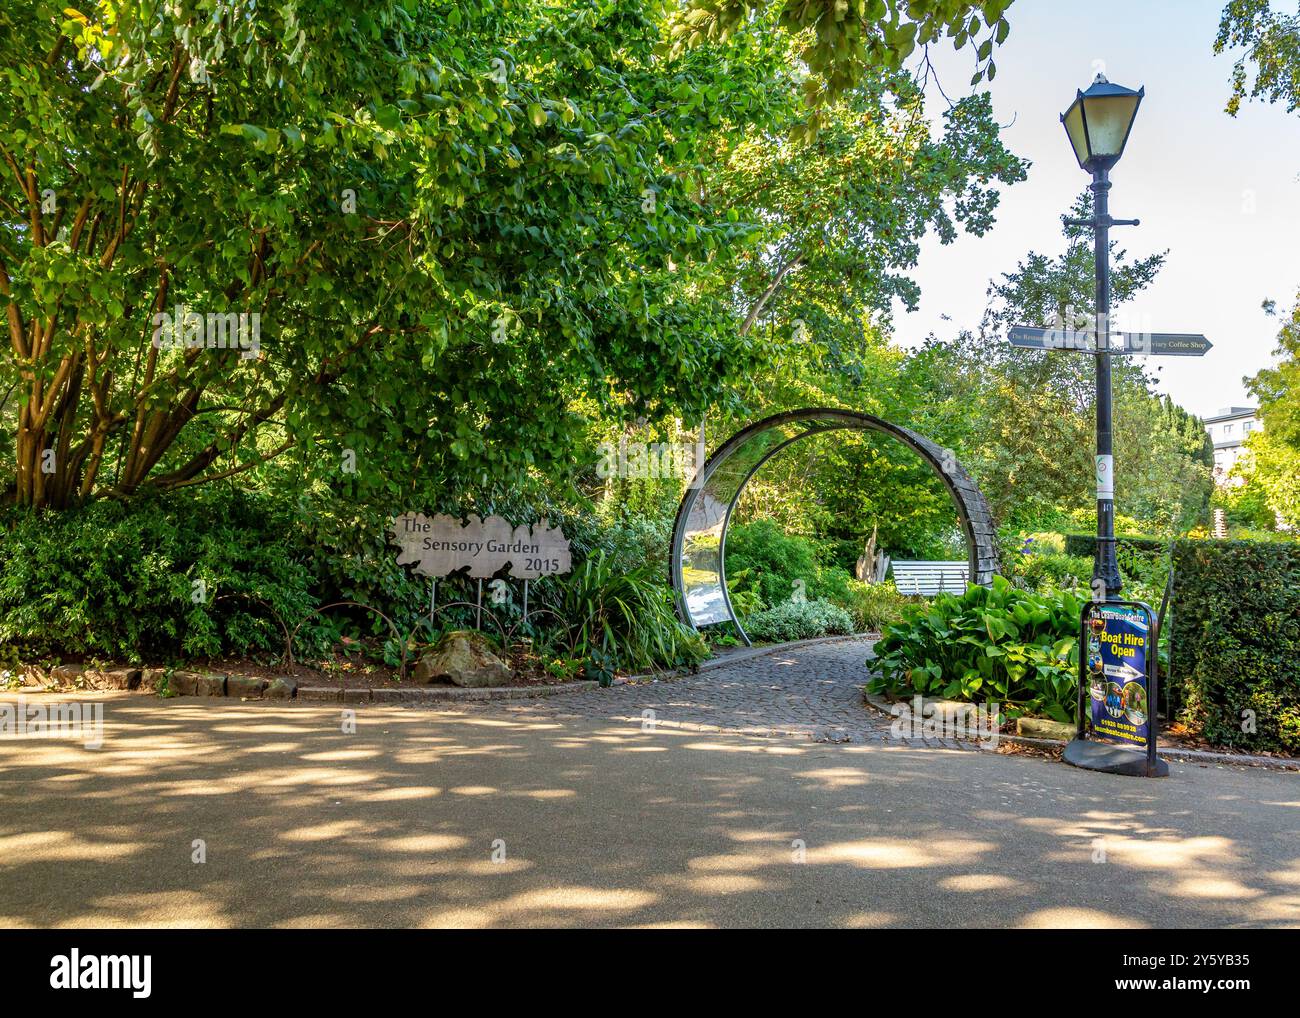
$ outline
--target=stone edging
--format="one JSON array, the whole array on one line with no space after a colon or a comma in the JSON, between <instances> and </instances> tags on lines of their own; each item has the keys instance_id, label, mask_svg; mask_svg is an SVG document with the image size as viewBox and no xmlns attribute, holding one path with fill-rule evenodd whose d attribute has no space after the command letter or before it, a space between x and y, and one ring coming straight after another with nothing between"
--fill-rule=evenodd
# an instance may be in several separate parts
<instances>
[{"instance_id":1,"label":"stone edging","mask_svg":"<svg viewBox=\"0 0 1300 1018\"><path fill-rule=\"evenodd\" d=\"M298 686L297 700L356 703L361 702L418 703L538 698L599 688L595 680L577 680L568 683L543 685L471 688L437 686L402 688L346 689ZM723 666L773 653L819 644L868 638L865 633L843 636L823 637L789 643L739 649L707 660L696 666L615 678L611 684L617 686L678 679L709 671Z\"/></svg>"},{"instance_id":2,"label":"stone edging","mask_svg":"<svg viewBox=\"0 0 1300 1018\"><path fill-rule=\"evenodd\" d=\"M171 672L169 686L175 696L236 697L243 699L296 699L301 701L357 703L373 702L410 704L436 702L525 699L593 689L600 685L594 680L580 680L559 684L473 688L450 686L428 686L357 688L300 685L297 679L289 676L266 678L231 673L181 670ZM697 666L615 678L612 685L674 680L764 655L820 644L869 638L868 634L851 634L734 650L702 662ZM167 670L158 668L127 668L93 669L83 665L57 665L49 670L49 679L66 683L85 676L108 690L151 692Z\"/></svg>"},{"instance_id":3,"label":"stone edging","mask_svg":"<svg viewBox=\"0 0 1300 1018\"><path fill-rule=\"evenodd\" d=\"M1226 753L1173 747L1161 747L1158 751L1161 757L1192 763L1213 763L1300 771L1300 759ZM1012 744L1041 749L1063 749L1068 743L1064 740L1039 738L1016 735L1000 734L998 739ZM882 697L869 693L864 689L863 695L864 703L873 709L892 716L891 704Z\"/></svg>"}]
</instances>

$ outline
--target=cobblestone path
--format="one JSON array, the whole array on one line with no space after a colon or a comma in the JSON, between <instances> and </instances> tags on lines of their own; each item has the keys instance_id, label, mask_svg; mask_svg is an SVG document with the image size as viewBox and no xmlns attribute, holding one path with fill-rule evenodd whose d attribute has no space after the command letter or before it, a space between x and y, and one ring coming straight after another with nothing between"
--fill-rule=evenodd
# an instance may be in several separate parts
<instances>
[{"instance_id":1,"label":"cobblestone path","mask_svg":"<svg viewBox=\"0 0 1300 1018\"><path fill-rule=\"evenodd\" d=\"M462 705L465 710L483 710L519 718L583 718L655 725L689 730L734 732L752 735L802 735L821 742L856 742L891 741L891 719L864 704L862 690L868 679L865 663L871 652L872 640L865 637L782 648L772 652L724 663L693 676L620 685L605 689L587 689L535 700L494 701ZM936 747L965 748L970 745L951 740L901 740Z\"/></svg>"}]
</instances>

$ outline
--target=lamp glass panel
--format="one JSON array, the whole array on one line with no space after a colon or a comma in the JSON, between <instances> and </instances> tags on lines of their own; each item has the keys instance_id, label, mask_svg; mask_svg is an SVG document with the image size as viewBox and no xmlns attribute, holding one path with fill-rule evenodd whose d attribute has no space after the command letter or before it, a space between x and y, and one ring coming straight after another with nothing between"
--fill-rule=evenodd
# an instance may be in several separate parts
<instances>
[{"instance_id":1,"label":"lamp glass panel","mask_svg":"<svg viewBox=\"0 0 1300 1018\"><path fill-rule=\"evenodd\" d=\"M1083 106L1081 102L1076 101L1065 115L1064 124L1077 159L1081 166L1088 160L1088 148L1083 123Z\"/></svg>"},{"instance_id":2,"label":"lamp glass panel","mask_svg":"<svg viewBox=\"0 0 1300 1018\"><path fill-rule=\"evenodd\" d=\"M1102 96L1084 99L1088 135L1092 157L1115 157L1120 155L1138 103L1138 95L1122 96Z\"/></svg>"}]
</instances>

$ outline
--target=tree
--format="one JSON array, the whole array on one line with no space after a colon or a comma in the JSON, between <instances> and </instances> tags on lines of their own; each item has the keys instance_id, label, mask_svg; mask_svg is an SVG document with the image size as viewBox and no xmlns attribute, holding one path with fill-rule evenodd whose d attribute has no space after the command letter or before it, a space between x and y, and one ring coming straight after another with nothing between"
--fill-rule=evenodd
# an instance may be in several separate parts
<instances>
[{"instance_id":1,"label":"tree","mask_svg":"<svg viewBox=\"0 0 1300 1018\"><path fill-rule=\"evenodd\" d=\"M811 72L805 91L811 101L833 100L861 82L863 74L870 69L898 70L913 53L947 36L960 51L969 41L975 51L975 73L970 84L997 76L992 54L995 45L1004 42L1011 28L1004 15L1012 0L985 0L973 3L944 0L712 0L692 0L671 20L672 53L708 42L725 42L756 18L774 17L780 30L799 42L798 58Z\"/></svg>"},{"instance_id":2,"label":"tree","mask_svg":"<svg viewBox=\"0 0 1300 1018\"><path fill-rule=\"evenodd\" d=\"M571 401L583 395L608 413L699 413L751 355L732 332L726 307L696 288L747 245L755 226L693 198L684 179L706 142L763 123L774 54L758 32L738 32L726 49L661 61L659 6L650 0L559 10L539 1L510 5L413 0L263 4L102 0L78 10L53 3L0 12L0 165L9 187L0 196L0 291L9 339L0 363L0 415L14 439L0 454L11 475L6 497L24 505L61 507L92 497L189 486L292 457L292 474L355 493L397 494L417 483L451 492L489 476L503 481L570 460L581 425ZM222 331L243 324L242 345Z\"/></svg>"},{"instance_id":3,"label":"tree","mask_svg":"<svg viewBox=\"0 0 1300 1018\"><path fill-rule=\"evenodd\" d=\"M1258 500L1290 527L1300 527L1300 399L1296 388L1300 375L1300 300L1279 332L1278 364L1246 380L1251 392L1260 400L1263 431L1252 435L1247 444L1248 460L1241 475L1248 492L1238 494L1235 503L1249 502L1254 505L1253 518L1260 519ZM1219 54L1232 47L1246 47L1246 52L1235 61L1227 112L1235 117L1244 98L1286 103L1287 112L1300 111L1300 8L1294 16L1274 10L1269 0L1232 0L1224 7L1213 51ZM1252 81L1248 75L1251 64L1256 72ZM1270 300L1264 305L1271 314L1274 306Z\"/></svg>"},{"instance_id":4,"label":"tree","mask_svg":"<svg viewBox=\"0 0 1300 1018\"><path fill-rule=\"evenodd\" d=\"M921 237L932 231L948 243L962 230L980 236L992 226L1002 187L1024 179L1026 164L1002 146L987 95L970 95L948 106L936 131L925 114L922 84L913 74L872 70L839 99L823 106L820 130L812 141L792 141L783 128L750 136L703 178L702 191L763 226L763 248L743 255L735 278L721 280L746 333L767 357L763 369L736 386L737 406L723 408L719 427L726 432L758 416L799 407L830 405L876 413L894 421L911 415L894 397L903 353L888 344L892 301L914 306L920 293L910 274L917 262ZM881 544L900 554L937 553L940 533L954 529L956 515L943 485L919 458L887 439L841 431L824 442L806 443L771 462L747 489L746 509L793 530L817 531L860 542L878 526ZM804 116L803 103L792 101L782 107L790 120Z\"/></svg>"},{"instance_id":5,"label":"tree","mask_svg":"<svg viewBox=\"0 0 1300 1018\"><path fill-rule=\"evenodd\" d=\"M1011 324L1050 325L1094 313L1094 260L1091 244L1065 220L1091 214L1091 194L1085 191L1063 221L1067 247L1054 257L1033 252L989 287L990 302L979 331L966 330L949 344L932 339L909 359L903 374L918 391L931 393L916 428L951 446L980 483L1000 523L1039 530L1068 524L1091 511L1094 379L1092 358L1075 353L1019 351L1005 344L1004 331ZM1119 356L1112 359L1118 503L1143 529L1178 533L1204 520L1212 488L1212 451L1199 421L1152 390L1152 380L1136 362ZM1112 306L1132 300L1155 276L1164 261L1163 252L1132 260L1112 241Z\"/></svg>"},{"instance_id":6,"label":"tree","mask_svg":"<svg viewBox=\"0 0 1300 1018\"><path fill-rule=\"evenodd\" d=\"M826 325L840 338L856 336L864 315L887 312L896 297L909 309L916 307L920 289L906 274L916 266L921 238L933 230L944 244L952 242L960 229L980 237L992 226L1002 187L1024 180L1027 164L1003 147L987 94L964 97L944 111L942 133L932 138L920 83L910 75L894 72L865 82L824 111L822 129L810 144L793 143L772 133L754 134L737 148L710 183L709 192L765 227L763 252L743 259L737 287L746 332L765 315L788 329L793 318L800 317L822 334Z\"/></svg>"},{"instance_id":7,"label":"tree","mask_svg":"<svg viewBox=\"0 0 1300 1018\"><path fill-rule=\"evenodd\" d=\"M1270 0L1230 0L1223 10L1213 50L1218 55L1231 48L1245 47L1247 51L1234 62L1231 92L1225 111L1235 117L1244 98L1264 98L1270 103L1285 102L1288 112L1295 112L1300 106L1300 13L1289 15L1273 10ZM1253 81L1249 80L1248 65L1253 65L1256 73Z\"/></svg>"},{"instance_id":8,"label":"tree","mask_svg":"<svg viewBox=\"0 0 1300 1018\"><path fill-rule=\"evenodd\" d=\"M1263 488L1270 508L1290 527L1300 527L1300 298L1290 314L1283 322L1278 334L1277 365L1262 370L1246 383L1260 404L1259 414L1264 430L1251 436L1247 446L1250 456L1248 483ZM1272 312L1272 303L1265 306Z\"/></svg>"}]
</instances>

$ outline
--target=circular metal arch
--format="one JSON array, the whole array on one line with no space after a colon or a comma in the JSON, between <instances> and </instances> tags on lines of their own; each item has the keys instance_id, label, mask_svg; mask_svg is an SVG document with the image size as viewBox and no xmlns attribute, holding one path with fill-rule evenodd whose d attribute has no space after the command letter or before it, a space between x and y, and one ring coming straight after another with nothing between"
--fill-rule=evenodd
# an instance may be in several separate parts
<instances>
[{"instance_id":1,"label":"circular metal arch","mask_svg":"<svg viewBox=\"0 0 1300 1018\"><path fill-rule=\"evenodd\" d=\"M731 605L725 576L725 544L732 513L750 479L769 459L793 443L809 436L844 429L875 432L894 438L917 453L941 479L953 499L967 543L970 578L975 583L988 586L998 570L996 535L988 505L981 491L951 453L920 434L868 414L835 408L808 408L774 415L749 425L728 439L695 475L678 509L672 537L670 571L680 617L693 628L730 621L746 644L750 642Z\"/></svg>"}]
</instances>

